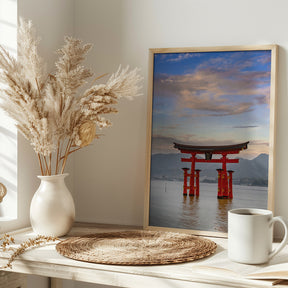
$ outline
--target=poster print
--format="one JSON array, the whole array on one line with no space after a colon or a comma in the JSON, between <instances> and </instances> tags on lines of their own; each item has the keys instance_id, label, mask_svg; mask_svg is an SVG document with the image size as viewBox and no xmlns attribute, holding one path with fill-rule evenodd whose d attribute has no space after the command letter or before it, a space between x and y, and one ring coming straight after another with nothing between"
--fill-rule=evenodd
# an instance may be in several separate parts
<instances>
[{"instance_id":1,"label":"poster print","mask_svg":"<svg viewBox=\"0 0 288 288\"><path fill-rule=\"evenodd\" d=\"M275 80L277 45L272 45L252 47L239 47L156 49L150 49L150 80L151 108L148 126L149 137L148 150L148 178L147 188L148 192L145 221L147 226L194 230L196 234L211 235L227 235L227 213L230 209L247 207L273 209L273 161L275 90Z\"/></svg>"}]
</instances>

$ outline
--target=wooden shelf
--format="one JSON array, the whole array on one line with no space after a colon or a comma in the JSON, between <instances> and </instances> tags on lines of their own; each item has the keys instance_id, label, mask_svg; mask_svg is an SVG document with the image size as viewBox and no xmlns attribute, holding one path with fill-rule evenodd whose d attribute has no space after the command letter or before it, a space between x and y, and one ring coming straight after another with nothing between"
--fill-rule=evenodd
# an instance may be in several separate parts
<instances>
[{"instance_id":1,"label":"wooden shelf","mask_svg":"<svg viewBox=\"0 0 288 288\"><path fill-rule=\"evenodd\" d=\"M209 238L217 243L218 247L216 253L211 256L201 260L181 264L150 266L123 266L95 264L72 260L59 255L55 249L55 245L49 244L43 247L32 249L26 252L18 258L12 264L12 269L5 269L8 271L45 276L53 278L51 282L54 287L61 287L59 280L54 279L67 279L120 287L135 288L145 288L150 287L169 288L173 287L184 288L233 287L271 287L271 282L247 279L243 277L243 273L247 272L251 273L258 270L260 266L252 265L245 265L232 262L227 258L227 239L221 238ZM83 224L77 223L67 236L78 236L91 233L116 231L134 229L138 227L109 225ZM18 244L25 240L36 236L30 228L20 230L9 233L14 235L15 239ZM280 256L276 256L271 264L278 264L288 260L288 250L287 248ZM9 253L5 252L0 252L0 265L4 265L9 257ZM288 287L282 285L278 287Z\"/></svg>"}]
</instances>

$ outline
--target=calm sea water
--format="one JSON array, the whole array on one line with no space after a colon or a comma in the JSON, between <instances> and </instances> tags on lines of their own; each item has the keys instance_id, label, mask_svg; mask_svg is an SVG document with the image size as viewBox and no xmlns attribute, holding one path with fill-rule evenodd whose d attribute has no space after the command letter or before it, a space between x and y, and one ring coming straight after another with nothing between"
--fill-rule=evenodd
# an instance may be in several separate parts
<instances>
[{"instance_id":1,"label":"calm sea water","mask_svg":"<svg viewBox=\"0 0 288 288\"><path fill-rule=\"evenodd\" d=\"M183 182L170 181L152 180L150 192L150 208L149 225L152 226L190 229L194 230L213 231L227 232L227 214L228 210L236 208L267 208L267 187L247 186L233 185L233 199L217 199L217 183L213 184L205 183L200 183L200 197L183 196L182 188Z\"/></svg>"}]
</instances>

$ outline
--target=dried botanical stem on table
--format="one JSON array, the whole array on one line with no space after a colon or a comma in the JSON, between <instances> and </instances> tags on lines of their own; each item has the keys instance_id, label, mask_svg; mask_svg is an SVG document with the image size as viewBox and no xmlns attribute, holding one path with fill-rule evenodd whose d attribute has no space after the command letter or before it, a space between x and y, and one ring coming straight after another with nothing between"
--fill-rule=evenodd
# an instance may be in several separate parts
<instances>
[{"instance_id":1,"label":"dried botanical stem on table","mask_svg":"<svg viewBox=\"0 0 288 288\"><path fill-rule=\"evenodd\" d=\"M1 269L12 268L12 263L16 258L24 253L29 249L38 247L44 245L48 243L55 242L60 239L56 237L47 236L39 235L35 238L30 238L26 241L22 242L18 248L11 247L10 245L15 244L14 238L8 234L4 234L4 236L0 238L1 243L0 248L4 251L13 251L13 252L8 260L7 264L1 267L0 268Z\"/></svg>"}]
</instances>

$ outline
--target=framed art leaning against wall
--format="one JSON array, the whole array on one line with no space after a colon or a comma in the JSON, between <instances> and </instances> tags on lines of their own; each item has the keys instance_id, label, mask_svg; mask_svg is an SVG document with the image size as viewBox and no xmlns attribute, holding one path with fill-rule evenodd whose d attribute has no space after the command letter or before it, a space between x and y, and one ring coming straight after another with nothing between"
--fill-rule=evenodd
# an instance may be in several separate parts
<instances>
[{"instance_id":1,"label":"framed art leaning against wall","mask_svg":"<svg viewBox=\"0 0 288 288\"><path fill-rule=\"evenodd\" d=\"M149 90L147 136L147 191L145 203L145 227L160 229L190 229L196 234L215 236L227 236L227 213L230 209L246 207L260 208L273 210L274 194L273 158L276 87L277 45L264 45L262 46L244 46L193 48L174 48L150 49Z\"/></svg>"}]
</instances>

